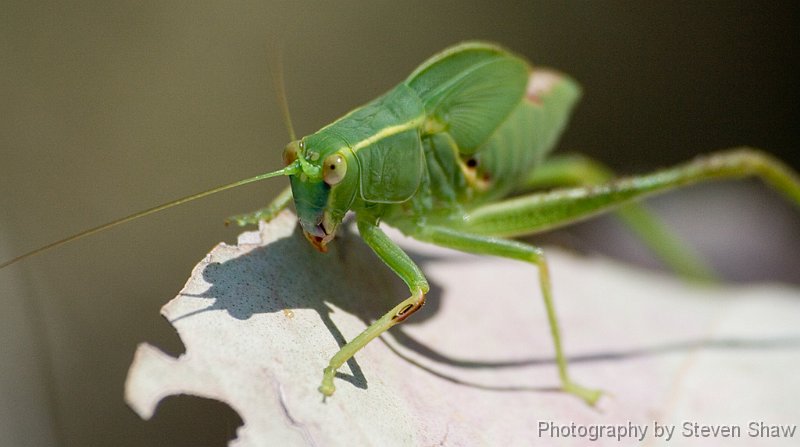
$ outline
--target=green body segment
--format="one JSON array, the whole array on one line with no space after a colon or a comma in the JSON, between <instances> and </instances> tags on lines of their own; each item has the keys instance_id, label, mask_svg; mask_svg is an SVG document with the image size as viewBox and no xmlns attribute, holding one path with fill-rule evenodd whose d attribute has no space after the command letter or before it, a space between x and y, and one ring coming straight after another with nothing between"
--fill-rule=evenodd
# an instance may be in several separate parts
<instances>
[{"instance_id":1,"label":"green body segment","mask_svg":"<svg viewBox=\"0 0 800 447\"><path fill-rule=\"evenodd\" d=\"M337 151L351 151L355 156L359 166L360 177L359 192L365 201L390 203L406 201L417 191L424 167L419 131L425 117L423 104L414 92L403 83L389 92L311 135L303 138L308 151L319 150L321 158ZM405 166L402 170L396 166Z\"/></svg>"},{"instance_id":2,"label":"green body segment","mask_svg":"<svg viewBox=\"0 0 800 447\"><path fill-rule=\"evenodd\" d=\"M435 217L452 220L463 210L504 196L519 186L521 180L552 148L579 96L579 87L566 76L545 70L536 70L525 60L499 47L481 43L466 43L440 53L424 63L402 83L377 99L353 111L317 132L302 139L305 159L312 164L340 152L348 161L348 171L357 169L358 175L349 175L347 181L328 187L321 178L309 175L292 177L292 187L301 223L307 232L321 237L334 231L348 209L392 222ZM320 231L322 221L328 222L324 231Z\"/></svg>"}]
</instances>

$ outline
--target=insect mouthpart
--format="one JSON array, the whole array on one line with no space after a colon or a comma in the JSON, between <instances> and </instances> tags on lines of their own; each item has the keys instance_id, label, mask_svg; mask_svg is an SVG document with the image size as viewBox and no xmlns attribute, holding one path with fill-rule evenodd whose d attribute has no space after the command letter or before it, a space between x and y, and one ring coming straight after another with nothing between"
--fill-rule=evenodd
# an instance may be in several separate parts
<instances>
[{"instance_id":1,"label":"insect mouthpart","mask_svg":"<svg viewBox=\"0 0 800 447\"><path fill-rule=\"evenodd\" d=\"M328 234L325 229L322 223L307 229L307 226L303 225L303 233L306 239L320 252L327 252L327 245L333 238L335 234Z\"/></svg>"}]
</instances>

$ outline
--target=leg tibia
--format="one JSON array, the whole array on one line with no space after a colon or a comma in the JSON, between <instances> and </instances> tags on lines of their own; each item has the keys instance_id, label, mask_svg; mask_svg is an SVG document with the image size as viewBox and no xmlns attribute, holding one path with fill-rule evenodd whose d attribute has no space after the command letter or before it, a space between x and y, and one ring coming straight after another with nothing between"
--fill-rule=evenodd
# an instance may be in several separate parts
<instances>
[{"instance_id":1,"label":"leg tibia","mask_svg":"<svg viewBox=\"0 0 800 447\"><path fill-rule=\"evenodd\" d=\"M539 281L554 344L559 376L564 390L581 398L593 406L601 395L600 391L586 388L572 381L567 370L567 362L562 348L560 331L553 302L548 268L543 251L539 248L516 241L492 237L475 235L441 227L423 227L411 235L415 238L442 246L476 254L485 254L520 260L536 265L539 271Z\"/></svg>"}]
</instances>

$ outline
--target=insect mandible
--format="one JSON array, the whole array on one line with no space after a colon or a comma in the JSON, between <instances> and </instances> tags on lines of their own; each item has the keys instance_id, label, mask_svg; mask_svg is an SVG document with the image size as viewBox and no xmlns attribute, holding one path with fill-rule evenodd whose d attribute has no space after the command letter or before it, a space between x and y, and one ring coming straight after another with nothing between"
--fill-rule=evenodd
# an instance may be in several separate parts
<instances>
[{"instance_id":1,"label":"insect mandible","mask_svg":"<svg viewBox=\"0 0 800 447\"><path fill-rule=\"evenodd\" d=\"M616 179L601 165L582 157L548 158L580 95L580 87L565 74L533 66L523 58L491 43L469 42L450 47L427 60L404 81L375 100L356 109L313 134L291 141L283 151L284 168L179 199L73 235L0 264L0 269L41 252L167 208L242 185L277 176L289 176L290 186L264 209L232 218L242 225L270 219L293 202L304 234L310 243L323 253L332 241L347 212L353 212L360 235L377 256L405 282L411 294L335 353L324 370L320 391L327 396L333 395L336 370L368 343L421 308L430 287L424 274L402 249L383 233L379 225L383 221L415 239L466 252L493 255L527 262L536 267L555 348L557 366L562 389L593 405L602 393L575 383L571 378L561 344L545 254L539 248L510 238L555 228L611 210L629 211L637 199L697 182L756 175L800 206L800 177L783 163L757 150L739 147L646 175ZM666 237L654 232L648 236L655 239ZM541 192L543 184L553 189ZM680 269L680 260L671 263Z\"/></svg>"}]
</instances>

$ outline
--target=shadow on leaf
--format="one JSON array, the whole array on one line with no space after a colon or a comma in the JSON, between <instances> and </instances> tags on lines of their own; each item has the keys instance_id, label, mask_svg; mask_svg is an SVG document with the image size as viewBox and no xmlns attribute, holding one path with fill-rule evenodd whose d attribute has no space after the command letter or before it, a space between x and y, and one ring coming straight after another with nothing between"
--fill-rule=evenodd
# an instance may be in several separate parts
<instances>
[{"instance_id":1,"label":"shadow on leaf","mask_svg":"<svg viewBox=\"0 0 800 447\"><path fill-rule=\"evenodd\" d=\"M257 314L302 309L314 310L340 347L348 342L331 318L333 306L359 318L365 325L370 323L408 296L408 288L390 269L383 264L365 243L347 227L326 254L320 254L310 246L297 226L290 235L224 262L209 263L202 272L203 279L210 285L204 293L183 295L214 300L208 307L173 318L172 323L205 312L222 310L235 319L246 320ZM440 287L432 283L426 306L402 325L389 331L398 344L434 362L465 368L507 368L556 364L553 357L491 362L459 359L441 353L408 335L401 327L420 323L432 317L439 310L443 296ZM571 363L615 361L696 349L736 349L797 348L800 344L796 337L770 340L689 340L624 351L595 353L569 357ZM518 387L488 386L466 382L436 371L409 358L388 343L391 350L403 359L440 378L467 386L498 391L519 391ZM367 389L367 380L354 357L347 362L352 375L337 373L338 377L362 389ZM436 257L409 252L424 271L426 264L440 260ZM525 390L543 392L557 391L550 386Z\"/></svg>"}]
</instances>

